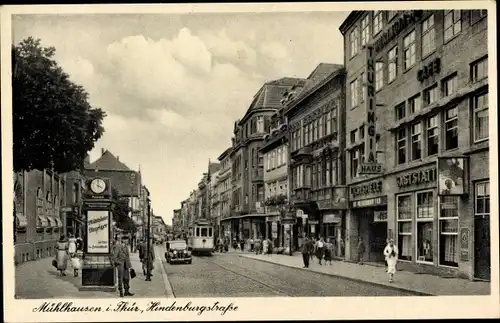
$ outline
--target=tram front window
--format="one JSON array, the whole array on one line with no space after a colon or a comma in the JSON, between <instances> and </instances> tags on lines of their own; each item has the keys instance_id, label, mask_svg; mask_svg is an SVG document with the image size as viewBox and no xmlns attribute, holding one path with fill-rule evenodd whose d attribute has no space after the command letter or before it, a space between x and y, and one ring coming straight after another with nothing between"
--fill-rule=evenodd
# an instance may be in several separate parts
<instances>
[{"instance_id":1,"label":"tram front window","mask_svg":"<svg viewBox=\"0 0 500 323\"><path fill-rule=\"evenodd\" d=\"M201 228L201 236L203 237L207 237L208 235L208 228Z\"/></svg>"},{"instance_id":2,"label":"tram front window","mask_svg":"<svg viewBox=\"0 0 500 323\"><path fill-rule=\"evenodd\" d=\"M196 228L196 236L199 237L200 235L200 228Z\"/></svg>"},{"instance_id":3,"label":"tram front window","mask_svg":"<svg viewBox=\"0 0 500 323\"><path fill-rule=\"evenodd\" d=\"M212 237L212 228L207 229L209 230L208 236L211 237Z\"/></svg>"}]
</instances>

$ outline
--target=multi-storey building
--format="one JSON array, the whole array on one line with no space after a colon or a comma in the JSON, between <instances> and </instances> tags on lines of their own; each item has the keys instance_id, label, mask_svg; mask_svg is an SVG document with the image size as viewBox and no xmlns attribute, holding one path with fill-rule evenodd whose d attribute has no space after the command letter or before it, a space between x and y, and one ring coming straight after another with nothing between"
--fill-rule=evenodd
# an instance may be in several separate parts
<instances>
[{"instance_id":1,"label":"multi-storey building","mask_svg":"<svg viewBox=\"0 0 500 323\"><path fill-rule=\"evenodd\" d=\"M68 174L60 174L47 170L34 170L29 172L13 173L14 189L14 230L15 262L20 263L55 255L56 242L62 234L68 234L68 225L72 230L73 226L66 223L66 213L71 213L74 205L79 205L81 186L80 181L73 200L67 201L68 191L67 180ZM69 231L74 234L79 232Z\"/></svg>"},{"instance_id":2,"label":"multi-storey building","mask_svg":"<svg viewBox=\"0 0 500 323\"><path fill-rule=\"evenodd\" d=\"M264 235L265 229L264 195L263 168L263 158L258 152L262 145L264 135L269 132L270 116L281 106L280 101L284 92L302 80L294 78L284 78L264 84L254 97L252 102L242 119L235 123L232 149L230 156L232 163L232 182L233 186L232 199L232 234L234 238L255 239L260 235Z\"/></svg>"},{"instance_id":3,"label":"multi-storey building","mask_svg":"<svg viewBox=\"0 0 500 323\"><path fill-rule=\"evenodd\" d=\"M393 238L399 247L399 266L403 269L440 274L490 279L489 197L488 48L486 10L416 10L412 11L355 11L350 14L340 28L344 38L347 98L346 110L347 156L347 172L350 197L350 207L347 218L347 256L354 260L358 237L363 237L367 246L365 258L369 261L383 261L382 251L387 238Z\"/></svg>"},{"instance_id":4,"label":"multi-storey building","mask_svg":"<svg viewBox=\"0 0 500 323\"><path fill-rule=\"evenodd\" d=\"M150 197L150 193L147 187L141 184L139 201L140 215L140 219L138 222L137 238L140 239L144 238L146 233L147 219L148 221L147 215L148 217L148 203Z\"/></svg>"},{"instance_id":5,"label":"multi-storey building","mask_svg":"<svg viewBox=\"0 0 500 323\"><path fill-rule=\"evenodd\" d=\"M297 234L293 235L291 228L291 223L283 224L282 219L289 213L289 209L288 156L288 132L286 119L281 108L271 118L270 133L265 136L265 140L260 151L263 155L264 163L265 206L266 222L266 230L263 237L272 239L275 247L282 247L289 248ZM296 248L296 244L292 243L292 249Z\"/></svg>"},{"instance_id":6,"label":"multi-storey building","mask_svg":"<svg viewBox=\"0 0 500 323\"><path fill-rule=\"evenodd\" d=\"M232 167L230 155L231 154L232 146L223 152L218 158L221 166L218 176L218 181L219 209L220 213L219 220L219 237L230 237L230 221L224 221L229 218L231 213L231 198L232 194L231 175L231 169Z\"/></svg>"},{"instance_id":7,"label":"multi-storey building","mask_svg":"<svg viewBox=\"0 0 500 323\"><path fill-rule=\"evenodd\" d=\"M182 230L182 209L184 205L184 202L181 202L181 207L180 209L176 209L173 211L172 224L172 231L173 229L174 236L181 234Z\"/></svg>"},{"instance_id":8,"label":"multi-storey building","mask_svg":"<svg viewBox=\"0 0 500 323\"><path fill-rule=\"evenodd\" d=\"M214 228L214 235L217 240L219 231L219 223L220 209L219 184L218 176L219 174L219 170L217 170L210 174L209 183L209 213L208 217Z\"/></svg>"},{"instance_id":9,"label":"multi-storey building","mask_svg":"<svg viewBox=\"0 0 500 323\"><path fill-rule=\"evenodd\" d=\"M344 127L345 113L345 71L342 65L321 63L309 76L303 89L296 95L285 102L285 111L288 121L290 152L289 174L292 189L291 201L298 210L297 223L299 236L307 235L316 237L321 236L331 239L335 246L336 256L343 257L343 242L345 235L346 189L344 175L344 153L345 131Z\"/></svg>"}]
</instances>

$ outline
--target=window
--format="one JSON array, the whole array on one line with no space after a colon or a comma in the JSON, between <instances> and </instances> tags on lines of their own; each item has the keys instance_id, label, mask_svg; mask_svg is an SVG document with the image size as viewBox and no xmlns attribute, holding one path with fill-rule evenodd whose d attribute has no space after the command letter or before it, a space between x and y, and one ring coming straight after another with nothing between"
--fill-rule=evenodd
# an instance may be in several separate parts
<instances>
[{"instance_id":1,"label":"window","mask_svg":"<svg viewBox=\"0 0 500 323\"><path fill-rule=\"evenodd\" d=\"M448 150L458 148L458 114L457 107L448 109L445 113L445 149Z\"/></svg>"},{"instance_id":2,"label":"window","mask_svg":"<svg viewBox=\"0 0 500 323\"><path fill-rule=\"evenodd\" d=\"M357 176L357 171L360 159L360 150L358 149L353 149L351 152L351 177L353 178Z\"/></svg>"},{"instance_id":3,"label":"window","mask_svg":"<svg viewBox=\"0 0 500 323\"><path fill-rule=\"evenodd\" d=\"M313 190L317 188L317 179L318 171L317 164L315 163L313 164L312 165L312 188Z\"/></svg>"},{"instance_id":4,"label":"window","mask_svg":"<svg viewBox=\"0 0 500 323\"><path fill-rule=\"evenodd\" d=\"M259 133L263 133L264 131L264 118L262 116L258 116L257 119L257 132Z\"/></svg>"},{"instance_id":5,"label":"window","mask_svg":"<svg viewBox=\"0 0 500 323\"><path fill-rule=\"evenodd\" d=\"M325 122L325 135L327 135L331 134L331 123L329 121L331 117L332 112L330 110L328 113L327 111Z\"/></svg>"},{"instance_id":6,"label":"window","mask_svg":"<svg viewBox=\"0 0 500 323\"><path fill-rule=\"evenodd\" d=\"M330 160L326 160L325 171L326 174L325 183L326 186L330 186L331 184L331 162Z\"/></svg>"},{"instance_id":7,"label":"window","mask_svg":"<svg viewBox=\"0 0 500 323\"><path fill-rule=\"evenodd\" d=\"M470 16L471 24L473 24L477 22L483 18L483 17L487 16L487 10L470 10Z\"/></svg>"},{"instance_id":8,"label":"window","mask_svg":"<svg viewBox=\"0 0 500 323\"><path fill-rule=\"evenodd\" d=\"M406 70L412 67L416 62L416 58L415 54L416 54L415 32L415 31L413 31L410 33L404 38L403 43L404 47L403 51L404 57L404 69Z\"/></svg>"},{"instance_id":9,"label":"window","mask_svg":"<svg viewBox=\"0 0 500 323\"><path fill-rule=\"evenodd\" d=\"M399 250L399 259L404 260L411 261L412 259L412 196L410 195L406 195L402 196L400 194L397 198L397 211L398 233L398 243L397 243Z\"/></svg>"},{"instance_id":10,"label":"window","mask_svg":"<svg viewBox=\"0 0 500 323\"><path fill-rule=\"evenodd\" d=\"M196 236L199 237L200 235L200 228L196 228Z\"/></svg>"},{"instance_id":11,"label":"window","mask_svg":"<svg viewBox=\"0 0 500 323\"><path fill-rule=\"evenodd\" d=\"M351 143L355 143L356 141L356 136L357 130L355 129L356 130L352 130L350 133L350 137Z\"/></svg>"},{"instance_id":12,"label":"window","mask_svg":"<svg viewBox=\"0 0 500 323\"><path fill-rule=\"evenodd\" d=\"M331 122L331 128L333 133L336 133L337 131L337 109L335 106L331 111L331 118L329 122L330 124Z\"/></svg>"},{"instance_id":13,"label":"window","mask_svg":"<svg viewBox=\"0 0 500 323\"><path fill-rule=\"evenodd\" d=\"M208 235L208 228L201 228L201 236L203 237L207 237Z\"/></svg>"},{"instance_id":14,"label":"window","mask_svg":"<svg viewBox=\"0 0 500 323\"><path fill-rule=\"evenodd\" d=\"M357 106L358 104L358 81L357 79L350 83L350 88L351 104L351 108L353 108Z\"/></svg>"},{"instance_id":15,"label":"window","mask_svg":"<svg viewBox=\"0 0 500 323\"><path fill-rule=\"evenodd\" d=\"M421 109L421 99L420 95L416 95L408 100L408 102L411 115L412 114L419 112Z\"/></svg>"},{"instance_id":16,"label":"window","mask_svg":"<svg viewBox=\"0 0 500 323\"><path fill-rule=\"evenodd\" d=\"M318 120L318 138L320 138L324 136L325 135L324 130L324 125L323 127L324 121L324 116L322 115Z\"/></svg>"},{"instance_id":17,"label":"window","mask_svg":"<svg viewBox=\"0 0 500 323\"><path fill-rule=\"evenodd\" d=\"M484 79L487 78L488 74L488 62L487 57L471 64L471 72L470 70L472 84L473 83L475 83Z\"/></svg>"},{"instance_id":18,"label":"window","mask_svg":"<svg viewBox=\"0 0 500 323\"><path fill-rule=\"evenodd\" d=\"M387 20L390 21L397 15L398 11L396 11L390 10L392 11L388 11L388 16Z\"/></svg>"},{"instance_id":19,"label":"window","mask_svg":"<svg viewBox=\"0 0 500 323\"><path fill-rule=\"evenodd\" d=\"M395 111L396 121L398 121L404 118L405 118L406 107L404 102L395 107Z\"/></svg>"},{"instance_id":20,"label":"window","mask_svg":"<svg viewBox=\"0 0 500 323\"><path fill-rule=\"evenodd\" d=\"M333 159L331 162L331 171L330 169L331 177L331 185L333 186L337 185L337 177L338 179L337 171L338 167L337 166L337 159Z\"/></svg>"},{"instance_id":21,"label":"window","mask_svg":"<svg viewBox=\"0 0 500 323\"><path fill-rule=\"evenodd\" d=\"M359 31L358 27L354 27L354 28L350 34L350 53L351 57L352 57L358 53L359 49L359 42L358 44L359 38Z\"/></svg>"},{"instance_id":22,"label":"window","mask_svg":"<svg viewBox=\"0 0 500 323\"><path fill-rule=\"evenodd\" d=\"M361 73L361 83L362 81L361 88L361 102L364 102L366 99L366 90L367 84L366 75L365 73Z\"/></svg>"},{"instance_id":23,"label":"window","mask_svg":"<svg viewBox=\"0 0 500 323\"><path fill-rule=\"evenodd\" d=\"M272 169L271 158L271 153L267 153L266 155L267 165L267 170L271 170Z\"/></svg>"},{"instance_id":24,"label":"window","mask_svg":"<svg viewBox=\"0 0 500 323\"><path fill-rule=\"evenodd\" d=\"M403 128L398 130L397 135L397 162L398 164L402 164L406 162L406 130L407 129Z\"/></svg>"},{"instance_id":25,"label":"window","mask_svg":"<svg viewBox=\"0 0 500 323\"><path fill-rule=\"evenodd\" d=\"M433 250L432 245L434 227L433 223L434 217L434 196L432 192L419 192L417 195L417 261L432 262L433 258L432 254Z\"/></svg>"},{"instance_id":26,"label":"window","mask_svg":"<svg viewBox=\"0 0 500 323\"><path fill-rule=\"evenodd\" d=\"M473 121L474 125L474 140L478 141L486 139L489 137L489 117L488 96L488 92L480 95L473 97L473 105L474 117Z\"/></svg>"},{"instance_id":27,"label":"window","mask_svg":"<svg viewBox=\"0 0 500 323\"><path fill-rule=\"evenodd\" d=\"M365 130L364 126L361 126L359 129L360 139L364 139L365 135Z\"/></svg>"},{"instance_id":28,"label":"window","mask_svg":"<svg viewBox=\"0 0 500 323\"><path fill-rule=\"evenodd\" d=\"M398 48L399 47L395 46L388 52L388 83L389 83L395 80L397 76L398 72L397 68L398 64Z\"/></svg>"},{"instance_id":29,"label":"window","mask_svg":"<svg viewBox=\"0 0 500 323\"><path fill-rule=\"evenodd\" d=\"M438 115L437 115L430 117L427 121L427 155L430 156L437 154L439 150L439 144Z\"/></svg>"},{"instance_id":30,"label":"window","mask_svg":"<svg viewBox=\"0 0 500 323\"><path fill-rule=\"evenodd\" d=\"M413 160L417 160L421 158L422 154L422 134L421 136L422 131L421 122L414 124L411 127L411 159Z\"/></svg>"},{"instance_id":31,"label":"window","mask_svg":"<svg viewBox=\"0 0 500 323\"><path fill-rule=\"evenodd\" d=\"M475 216L490 216L490 201L489 182L480 182L475 184Z\"/></svg>"},{"instance_id":32,"label":"window","mask_svg":"<svg viewBox=\"0 0 500 323\"><path fill-rule=\"evenodd\" d=\"M454 76L449 77L443 81L442 87L443 97L446 97L451 95L457 91L457 82L458 78L456 74L452 75Z\"/></svg>"},{"instance_id":33,"label":"window","mask_svg":"<svg viewBox=\"0 0 500 323\"><path fill-rule=\"evenodd\" d=\"M445 42L449 40L459 33L461 32L461 11L459 10L446 10L445 13L444 30L444 40Z\"/></svg>"},{"instance_id":34,"label":"window","mask_svg":"<svg viewBox=\"0 0 500 323\"><path fill-rule=\"evenodd\" d=\"M361 44L362 46L365 45L369 42L370 38L370 16L368 13L364 18L361 23L361 30L362 28L361 37Z\"/></svg>"},{"instance_id":35,"label":"window","mask_svg":"<svg viewBox=\"0 0 500 323\"><path fill-rule=\"evenodd\" d=\"M377 35L383 28L383 12L381 11L374 11L374 28L373 26L374 31L374 35Z\"/></svg>"},{"instance_id":36,"label":"window","mask_svg":"<svg viewBox=\"0 0 500 323\"><path fill-rule=\"evenodd\" d=\"M376 62L375 67L375 82L376 80L375 87L376 91L378 91L383 88L384 82L384 63L382 62Z\"/></svg>"},{"instance_id":37,"label":"window","mask_svg":"<svg viewBox=\"0 0 500 323\"><path fill-rule=\"evenodd\" d=\"M426 57L427 56L434 51L436 47L435 40L435 32L434 19L434 15L431 15L430 17L423 21L422 26L422 57Z\"/></svg>"},{"instance_id":38,"label":"window","mask_svg":"<svg viewBox=\"0 0 500 323\"><path fill-rule=\"evenodd\" d=\"M438 89L437 85L434 85L423 91L425 105L429 105L437 101L438 99Z\"/></svg>"},{"instance_id":39,"label":"window","mask_svg":"<svg viewBox=\"0 0 500 323\"><path fill-rule=\"evenodd\" d=\"M319 188L323 187L324 182L323 177L323 169L321 160L319 160L317 166L317 187Z\"/></svg>"},{"instance_id":40,"label":"window","mask_svg":"<svg viewBox=\"0 0 500 323\"><path fill-rule=\"evenodd\" d=\"M459 196L441 196L440 202L439 223L439 264L447 266L458 267L459 246L458 243L458 228L459 214L458 210Z\"/></svg>"}]
</instances>

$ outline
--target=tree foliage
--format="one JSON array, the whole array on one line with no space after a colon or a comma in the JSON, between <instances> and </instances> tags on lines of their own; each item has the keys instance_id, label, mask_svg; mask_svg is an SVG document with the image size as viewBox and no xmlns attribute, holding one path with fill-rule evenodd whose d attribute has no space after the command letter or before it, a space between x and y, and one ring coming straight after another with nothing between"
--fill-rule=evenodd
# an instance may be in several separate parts
<instances>
[{"instance_id":1,"label":"tree foliage","mask_svg":"<svg viewBox=\"0 0 500 323\"><path fill-rule=\"evenodd\" d=\"M88 152L94 148L94 144L102 135L104 131L101 123L106 114L99 108L92 108L88 101L88 93L80 86L73 83L53 58L55 54L55 47L41 47L40 40L29 37L12 48L13 137L13 162L15 171L52 168L59 173L80 169Z\"/></svg>"},{"instance_id":2,"label":"tree foliage","mask_svg":"<svg viewBox=\"0 0 500 323\"><path fill-rule=\"evenodd\" d=\"M129 206L128 199L120 197L119 191L112 187L112 200L114 203L113 215L113 219L116 223L116 226L120 229L131 232L135 232L137 229L136 225L133 220L128 216L131 210Z\"/></svg>"}]
</instances>

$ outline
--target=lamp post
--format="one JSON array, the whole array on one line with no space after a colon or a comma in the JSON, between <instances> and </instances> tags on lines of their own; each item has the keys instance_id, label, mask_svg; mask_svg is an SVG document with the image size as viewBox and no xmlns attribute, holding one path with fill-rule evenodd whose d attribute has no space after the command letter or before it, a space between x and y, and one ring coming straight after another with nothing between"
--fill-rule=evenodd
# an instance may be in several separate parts
<instances>
[{"instance_id":1,"label":"lamp post","mask_svg":"<svg viewBox=\"0 0 500 323\"><path fill-rule=\"evenodd\" d=\"M151 213L151 201L148 197L147 201L148 205L147 214L147 244L146 265L146 277L145 281L151 281L151 266L150 262L151 260L150 253L151 245L150 240L151 216L150 211Z\"/></svg>"}]
</instances>

